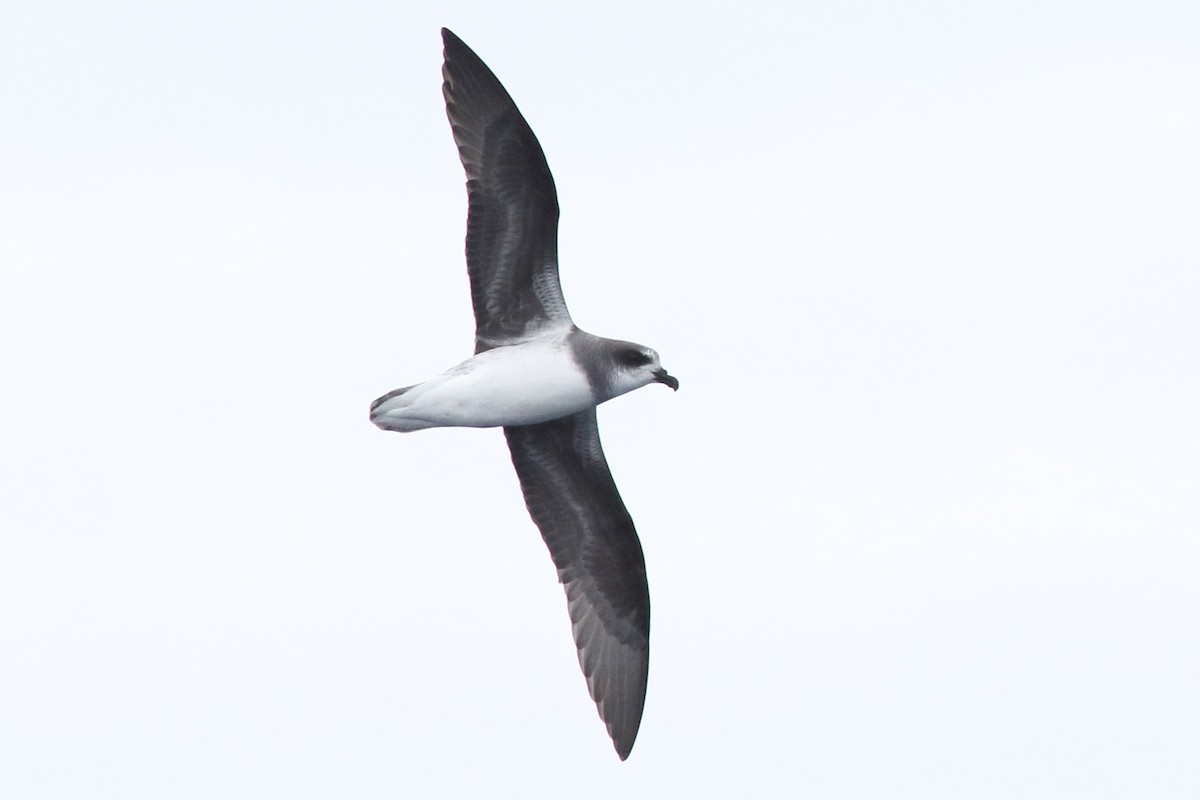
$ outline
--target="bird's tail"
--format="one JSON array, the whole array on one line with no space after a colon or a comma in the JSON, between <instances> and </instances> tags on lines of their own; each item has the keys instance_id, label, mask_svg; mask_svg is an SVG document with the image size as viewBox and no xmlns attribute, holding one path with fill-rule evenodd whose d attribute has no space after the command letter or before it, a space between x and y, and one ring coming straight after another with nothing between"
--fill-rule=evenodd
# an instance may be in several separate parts
<instances>
[{"instance_id":1,"label":"bird's tail","mask_svg":"<svg viewBox=\"0 0 1200 800\"><path fill-rule=\"evenodd\" d=\"M406 387L401 388L391 391L376 399L371 403L370 410L373 419L378 408L388 401L401 396L417 385L411 385Z\"/></svg>"},{"instance_id":2,"label":"bird's tail","mask_svg":"<svg viewBox=\"0 0 1200 800\"><path fill-rule=\"evenodd\" d=\"M409 432L435 426L437 425L431 421L405 415L411 403L410 399L402 396L421 384L417 384L391 391L372 402L370 409L370 421L383 430L402 432Z\"/></svg>"}]
</instances>

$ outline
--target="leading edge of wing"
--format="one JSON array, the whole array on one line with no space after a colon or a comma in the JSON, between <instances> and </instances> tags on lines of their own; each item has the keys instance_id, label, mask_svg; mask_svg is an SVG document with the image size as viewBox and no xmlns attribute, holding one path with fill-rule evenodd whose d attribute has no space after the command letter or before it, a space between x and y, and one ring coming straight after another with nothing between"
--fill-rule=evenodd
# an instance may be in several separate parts
<instances>
[{"instance_id":1,"label":"leading edge of wing","mask_svg":"<svg viewBox=\"0 0 1200 800\"><path fill-rule=\"evenodd\" d=\"M557 258L558 203L554 182L539 142L504 87L482 60L452 32L443 28L444 51L443 88L447 113L467 179L469 201L466 252L476 324L477 350L528 339L549 328L570 326L570 317L559 285Z\"/></svg>"},{"instance_id":2,"label":"leading edge of wing","mask_svg":"<svg viewBox=\"0 0 1200 800\"><path fill-rule=\"evenodd\" d=\"M565 590L579 661L592 696L621 760L627 759L636 738L644 706L648 672L650 607L643 552L632 520L621 499L601 450L594 408L564 418L534 425L504 428L528 509L547 544Z\"/></svg>"}]
</instances>

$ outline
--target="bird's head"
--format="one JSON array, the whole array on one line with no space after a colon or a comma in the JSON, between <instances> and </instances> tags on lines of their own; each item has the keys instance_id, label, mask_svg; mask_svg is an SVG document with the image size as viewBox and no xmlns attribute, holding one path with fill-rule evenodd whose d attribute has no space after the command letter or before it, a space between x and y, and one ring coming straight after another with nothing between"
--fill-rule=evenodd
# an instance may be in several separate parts
<instances>
[{"instance_id":1,"label":"bird's head","mask_svg":"<svg viewBox=\"0 0 1200 800\"><path fill-rule=\"evenodd\" d=\"M613 370L612 381L615 394L622 394L655 382L664 384L677 391L680 383L662 367L659 355L654 349L633 343L619 342L613 351Z\"/></svg>"}]
</instances>

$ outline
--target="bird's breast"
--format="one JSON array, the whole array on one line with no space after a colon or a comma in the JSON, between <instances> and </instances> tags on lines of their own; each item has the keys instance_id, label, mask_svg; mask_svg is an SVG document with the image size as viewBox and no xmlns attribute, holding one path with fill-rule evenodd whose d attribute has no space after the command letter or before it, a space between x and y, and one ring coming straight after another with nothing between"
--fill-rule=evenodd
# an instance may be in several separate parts
<instances>
[{"instance_id":1,"label":"bird's breast","mask_svg":"<svg viewBox=\"0 0 1200 800\"><path fill-rule=\"evenodd\" d=\"M573 360L567 347L561 344L532 343L493 349L477 355L429 382L418 395L410 412L440 425L478 427L509 426L534 424L574 414L597 403L586 375Z\"/></svg>"}]
</instances>

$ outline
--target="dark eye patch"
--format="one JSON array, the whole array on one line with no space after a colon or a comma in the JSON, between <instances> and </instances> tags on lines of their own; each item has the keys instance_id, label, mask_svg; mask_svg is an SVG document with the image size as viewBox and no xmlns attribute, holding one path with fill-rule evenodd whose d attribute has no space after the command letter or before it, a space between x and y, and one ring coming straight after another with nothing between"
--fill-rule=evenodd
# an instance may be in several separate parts
<instances>
[{"instance_id":1,"label":"dark eye patch","mask_svg":"<svg viewBox=\"0 0 1200 800\"><path fill-rule=\"evenodd\" d=\"M634 349L628 349L620 352L618 356L619 360L625 365L633 367L645 365L652 362L653 358L643 351Z\"/></svg>"}]
</instances>

